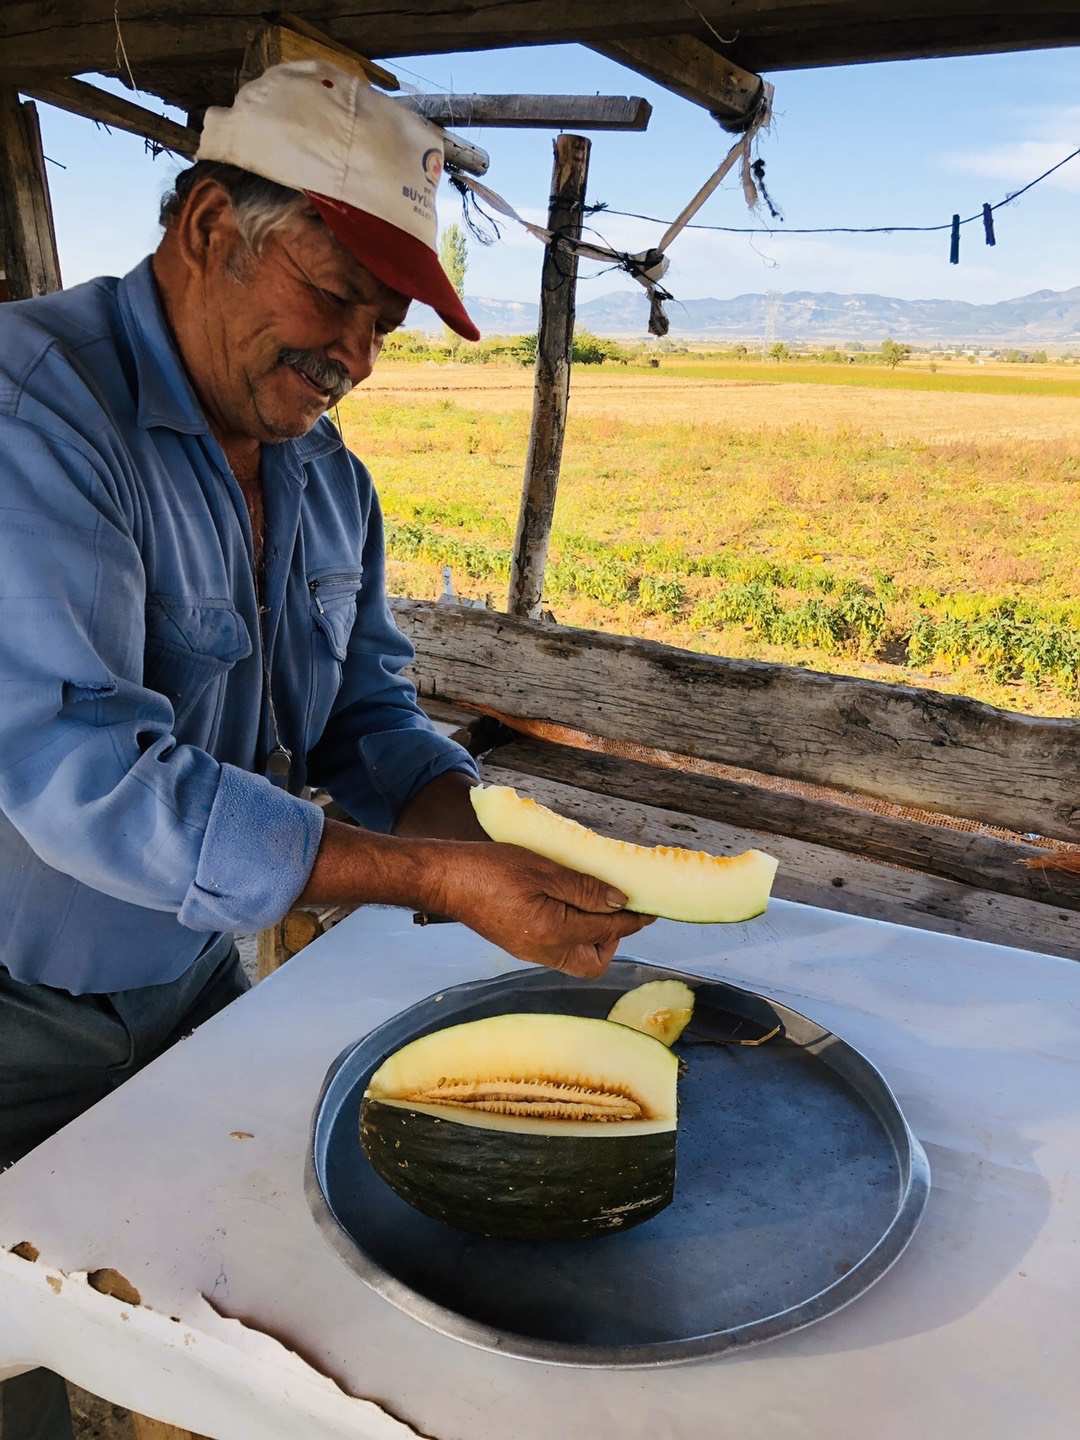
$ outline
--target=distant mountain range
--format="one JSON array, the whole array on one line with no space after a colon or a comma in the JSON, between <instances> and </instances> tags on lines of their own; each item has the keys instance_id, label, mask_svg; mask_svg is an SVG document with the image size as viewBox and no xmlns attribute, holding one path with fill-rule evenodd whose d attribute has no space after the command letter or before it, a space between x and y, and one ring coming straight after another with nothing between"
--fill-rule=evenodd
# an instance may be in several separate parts
<instances>
[{"instance_id":1,"label":"distant mountain range","mask_svg":"<svg viewBox=\"0 0 1080 1440\"><path fill-rule=\"evenodd\" d=\"M887 335L904 342L1027 345L1060 345L1080 342L1080 285L1064 291L1041 290L1016 299L989 304L942 300L907 300L879 295L797 291L774 295L744 294L728 299L706 298L673 301L667 307L673 336L689 339L750 340L769 334L774 340L878 343ZM577 304L578 326L603 336L640 336L646 334L648 306L644 293L612 292ZM467 297L466 306L484 335L527 333L537 328L537 304ZM441 331L441 322L426 306L417 306L410 312L408 326L432 332Z\"/></svg>"}]
</instances>

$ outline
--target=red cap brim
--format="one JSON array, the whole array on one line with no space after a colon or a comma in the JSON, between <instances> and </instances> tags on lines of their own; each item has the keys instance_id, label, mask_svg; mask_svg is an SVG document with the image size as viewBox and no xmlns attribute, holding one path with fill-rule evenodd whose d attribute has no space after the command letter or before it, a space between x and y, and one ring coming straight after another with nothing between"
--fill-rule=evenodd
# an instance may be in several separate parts
<instances>
[{"instance_id":1,"label":"red cap brim","mask_svg":"<svg viewBox=\"0 0 1080 1440\"><path fill-rule=\"evenodd\" d=\"M328 196L308 191L307 195L338 242L382 282L399 293L429 305L451 329L466 339L480 340L480 332L470 318L434 252L419 239L385 220Z\"/></svg>"}]
</instances>

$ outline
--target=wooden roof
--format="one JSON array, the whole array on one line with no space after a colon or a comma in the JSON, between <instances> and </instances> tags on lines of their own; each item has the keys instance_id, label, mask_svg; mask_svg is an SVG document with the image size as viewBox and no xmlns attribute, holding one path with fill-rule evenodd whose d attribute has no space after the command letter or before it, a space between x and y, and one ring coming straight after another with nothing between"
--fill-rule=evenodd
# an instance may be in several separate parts
<instances>
[{"instance_id":1,"label":"wooden roof","mask_svg":"<svg viewBox=\"0 0 1080 1440\"><path fill-rule=\"evenodd\" d=\"M497 0L289 0L289 11L317 25L339 41L373 58L574 41L589 44L708 108L730 82L730 63L757 72L902 58L995 52L1074 44L1080 41L1080 0L786 0ZM250 33L270 12L251 0L119 0L118 11L126 56L140 87L186 110L231 99L243 49ZM113 0L7 0L0 9L0 83L89 72L121 72Z\"/></svg>"}]
</instances>

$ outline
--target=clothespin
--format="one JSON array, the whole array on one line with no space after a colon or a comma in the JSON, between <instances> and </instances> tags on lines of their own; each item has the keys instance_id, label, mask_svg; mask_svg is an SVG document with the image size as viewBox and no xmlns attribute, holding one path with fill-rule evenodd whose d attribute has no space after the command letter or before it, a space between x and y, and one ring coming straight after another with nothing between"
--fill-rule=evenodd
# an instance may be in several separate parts
<instances>
[{"instance_id":1,"label":"clothespin","mask_svg":"<svg viewBox=\"0 0 1080 1440\"><path fill-rule=\"evenodd\" d=\"M959 214L954 214L952 218L950 253L950 263L954 265L959 264L960 233L960 218Z\"/></svg>"},{"instance_id":2,"label":"clothespin","mask_svg":"<svg viewBox=\"0 0 1080 1440\"><path fill-rule=\"evenodd\" d=\"M982 207L982 216L984 228L985 242L987 246L996 246L996 241L994 229L993 212L991 205L985 202Z\"/></svg>"}]
</instances>

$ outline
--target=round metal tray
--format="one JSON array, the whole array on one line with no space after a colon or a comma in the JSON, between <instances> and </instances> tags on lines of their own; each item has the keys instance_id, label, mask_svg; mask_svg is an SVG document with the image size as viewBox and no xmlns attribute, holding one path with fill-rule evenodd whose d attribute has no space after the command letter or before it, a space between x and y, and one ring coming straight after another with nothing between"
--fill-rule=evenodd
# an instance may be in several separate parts
<instances>
[{"instance_id":1,"label":"round metal tray","mask_svg":"<svg viewBox=\"0 0 1080 1440\"><path fill-rule=\"evenodd\" d=\"M883 1275L908 1244L925 1207L930 1181L927 1159L879 1071L841 1038L787 1007L731 985L621 959L599 981L586 984L540 968L446 989L389 1020L339 1056L328 1073L314 1116L307 1189L316 1221L345 1262L373 1289L425 1325L478 1347L533 1360L575 1366L649 1366L681 1362L764 1341L815 1322L852 1301ZM649 979L682 977L696 990L695 1020L675 1049L687 1063L680 1085L676 1199L661 1215L625 1233L572 1242L505 1242L466 1234L414 1211L374 1174L360 1147L359 1104L371 1073L388 1054L414 1038L449 1024L515 1011L605 1015L617 996ZM779 1022L782 1033L755 1048L713 1042L762 1034Z\"/></svg>"}]
</instances>

